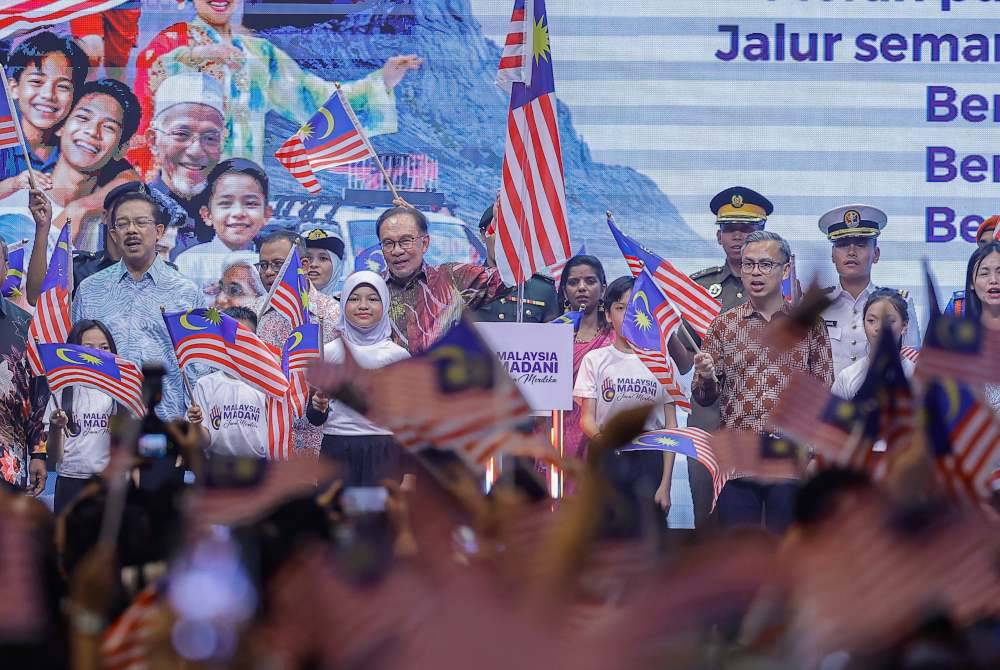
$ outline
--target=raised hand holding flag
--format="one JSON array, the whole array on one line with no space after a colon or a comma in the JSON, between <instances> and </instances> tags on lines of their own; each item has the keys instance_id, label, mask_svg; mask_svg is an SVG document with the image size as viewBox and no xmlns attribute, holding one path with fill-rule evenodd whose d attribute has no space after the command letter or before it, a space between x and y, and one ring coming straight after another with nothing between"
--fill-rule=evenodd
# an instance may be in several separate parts
<instances>
[{"instance_id":1,"label":"raised hand holding flag","mask_svg":"<svg viewBox=\"0 0 1000 670\"><path fill-rule=\"evenodd\" d=\"M37 305L29 327L27 353L28 362L32 371L36 376L42 374L42 364L35 344L65 343L72 327L70 308L70 299L72 291L72 269L71 250L69 240L70 225L66 224L60 233L41 287Z\"/></svg>"}]
</instances>

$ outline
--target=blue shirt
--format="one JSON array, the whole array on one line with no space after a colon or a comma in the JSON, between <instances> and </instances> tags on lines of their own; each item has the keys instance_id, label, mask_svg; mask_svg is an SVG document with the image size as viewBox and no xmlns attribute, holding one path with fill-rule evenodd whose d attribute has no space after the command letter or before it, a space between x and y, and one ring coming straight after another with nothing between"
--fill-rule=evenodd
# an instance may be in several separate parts
<instances>
[{"instance_id":1,"label":"blue shirt","mask_svg":"<svg viewBox=\"0 0 1000 670\"><path fill-rule=\"evenodd\" d=\"M27 164L20 146L0 150L0 179L5 179L19 175L27 169ZM48 173L52 171L59 157L59 146L54 146L51 154L47 160L43 161L32 152L30 154L32 170Z\"/></svg>"},{"instance_id":2,"label":"blue shirt","mask_svg":"<svg viewBox=\"0 0 1000 670\"><path fill-rule=\"evenodd\" d=\"M161 305L168 311L177 311L204 306L204 296L191 281L169 267L158 255L141 280L135 281L121 261L83 280L77 290L72 309L73 322L88 319L100 320L108 327L114 338L119 355L140 365L146 362L163 364L166 373L163 380L162 403L155 409L162 420L169 420L183 417L187 406L183 384L173 347L160 311ZM196 375L191 375L190 380L193 385Z\"/></svg>"}]
</instances>

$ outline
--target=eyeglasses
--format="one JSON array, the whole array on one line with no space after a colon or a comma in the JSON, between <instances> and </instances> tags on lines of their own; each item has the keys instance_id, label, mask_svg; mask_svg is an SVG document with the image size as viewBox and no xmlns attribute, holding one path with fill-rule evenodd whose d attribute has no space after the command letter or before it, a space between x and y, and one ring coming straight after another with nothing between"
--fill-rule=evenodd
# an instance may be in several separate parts
<instances>
[{"instance_id":1,"label":"eyeglasses","mask_svg":"<svg viewBox=\"0 0 1000 670\"><path fill-rule=\"evenodd\" d=\"M260 272L266 272L268 268L272 269L275 273L280 272L285 262L285 258L281 260L270 261L261 261L254 264Z\"/></svg>"},{"instance_id":2,"label":"eyeglasses","mask_svg":"<svg viewBox=\"0 0 1000 670\"><path fill-rule=\"evenodd\" d=\"M136 220L120 219L112 223L111 228L116 231L123 232L134 226L140 231L144 231L157 223L151 219L138 219Z\"/></svg>"},{"instance_id":3,"label":"eyeglasses","mask_svg":"<svg viewBox=\"0 0 1000 670\"><path fill-rule=\"evenodd\" d=\"M154 131L164 134L172 143L188 147L197 140L203 148L210 149L218 148L222 142L222 134L217 131L209 131L201 133L194 133L182 129L166 131L154 127Z\"/></svg>"},{"instance_id":4,"label":"eyeglasses","mask_svg":"<svg viewBox=\"0 0 1000 670\"><path fill-rule=\"evenodd\" d=\"M420 235L415 237L407 236L397 241L393 240L384 240L379 243L384 253L385 252L392 252L397 246L404 251L409 251L413 249L417 240L427 237L427 235Z\"/></svg>"},{"instance_id":5,"label":"eyeglasses","mask_svg":"<svg viewBox=\"0 0 1000 670\"><path fill-rule=\"evenodd\" d=\"M780 263L769 260L762 260L757 262L751 261L743 261L741 264L742 273L751 274L755 268L760 270L761 274L769 274L774 271L774 269L785 264L786 263Z\"/></svg>"}]
</instances>

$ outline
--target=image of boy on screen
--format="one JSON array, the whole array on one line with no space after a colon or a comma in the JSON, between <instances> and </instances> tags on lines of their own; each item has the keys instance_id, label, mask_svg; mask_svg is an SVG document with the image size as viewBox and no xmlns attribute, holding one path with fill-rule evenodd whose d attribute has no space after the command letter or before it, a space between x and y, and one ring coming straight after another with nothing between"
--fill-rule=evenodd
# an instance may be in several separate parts
<instances>
[{"instance_id":1,"label":"image of boy on screen","mask_svg":"<svg viewBox=\"0 0 1000 670\"><path fill-rule=\"evenodd\" d=\"M11 52L8 62L9 99L16 107L38 187L46 190L52 188L51 178L47 173L54 167L58 152L55 131L67 117L88 75L88 61L84 52L74 40L45 30L29 36ZM28 163L20 146L0 150L0 199L29 187Z\"/></svg>"},{"instance_id":2,"label":"image of boy on screen","mask_svg":"<svg viewBox=\"0 0 1000 670\"><path fill-rule=\"evenodd\" d=\"M250 161L236 158L220 162L209 175L205 203L199 211L203 221L214 229L215 237L210 241L190 248L175 257L178 269L204 291L209 292L218 284L220 266L227 255L235 251L253 250L254 240L271 216L273 210L268 203L268 179L262 167Z\"/></svg>"},{"instance_id":3,"label":"image of boy on screen","mask_svg":"<svg viewBox=\"0 0 1000 670\"><path fill-rule=\"evenodd\" d=\"M200 213L209 174L219 164L225 135L224 114L224 95L219 81L202 73L184 73L166 79L155 90L153 118L143 137L154 160L155 172L150 175L149 185L173 199L186 213L186 220L177 232L172 258L191 247L211 240L215 236L211 225L204 222Z\"/></svg>"}]
</instances>

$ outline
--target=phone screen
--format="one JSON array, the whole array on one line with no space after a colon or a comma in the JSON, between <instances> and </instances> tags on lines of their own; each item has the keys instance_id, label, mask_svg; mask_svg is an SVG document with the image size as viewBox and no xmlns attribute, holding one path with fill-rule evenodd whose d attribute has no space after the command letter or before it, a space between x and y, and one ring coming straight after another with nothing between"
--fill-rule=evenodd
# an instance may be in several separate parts
<instances>
[{"instance_id":1,"label":"phone screen","mask_svg":"<svg viewBox=\"0 0 1000 670\"><path fill-rule=\"evenodd\" d=\"M379 513L384 512L388 496L387 491L384 487L348 487L342 492L340 500L345 512L352 515L356 514Z\"/></svg>"}]
</instances>

